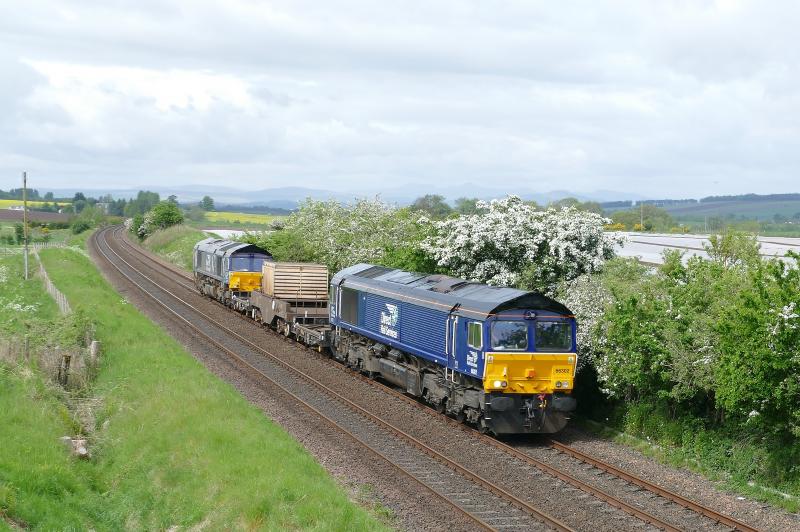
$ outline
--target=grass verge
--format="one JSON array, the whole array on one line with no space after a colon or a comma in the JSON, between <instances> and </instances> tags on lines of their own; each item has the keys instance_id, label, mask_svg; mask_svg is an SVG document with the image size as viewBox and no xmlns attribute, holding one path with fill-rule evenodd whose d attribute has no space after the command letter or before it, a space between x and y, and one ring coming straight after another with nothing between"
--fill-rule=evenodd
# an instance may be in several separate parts
<instances>
[{"instance_id":1,"label":"grass verge","mask_svg":"<svg viewBox=\"0 0 800 532\"><path fill-rule=\"evenodd\" d=\"M186 225L181 224L157 231L146 239L143 243L144 247L163 257L170 262L183 268L188 271L192 271L192 255L194 245L199 241L209 237L208 235L199 230Z\"/></svg>"},{"instance_id":2,"label":"grass verge","mask_svg":"<svg viewBox=\"0 0 800 532\"><path fill-rule=\"evenodd\" d=\"M92 455L91 461L70 460L57 437L70 433L70 421L54 390L26 366L4 364L0 376L0 426L4 427L0 442L0 528L3 521L38 528L117 530L200 526L209 529L381 529L384 525L364 509L357 506L301 446L244 399L234 389L211 374L170 337L119 296L85 256L71 250L51 249L39 252L52 280L68 297L74 309L92 317L104 349L99 374L88 392L96 404L93 427L87 427ZM36 304L44 295L34 281L14 296L19 304ZM7 286L0 285L3 297Z\"/></svg>"}]
</instances>

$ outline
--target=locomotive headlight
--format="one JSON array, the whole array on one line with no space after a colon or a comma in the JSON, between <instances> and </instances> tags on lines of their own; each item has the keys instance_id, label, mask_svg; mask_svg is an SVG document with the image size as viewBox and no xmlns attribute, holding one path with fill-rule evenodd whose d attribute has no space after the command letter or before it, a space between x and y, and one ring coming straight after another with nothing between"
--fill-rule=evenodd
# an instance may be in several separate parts
<instances>
[{"instance_id":1,"label":"locomotive headlight","mask_svg":"<svg viewBox=\"0 0 800 532\"><path fill-rule=\"evenodd\" d=\"M562 387L562 383L561 381L557 381L555 384L556 388L560 388Z\"/></svg>"},{"instance_id":2,"label":"locomotive headlight","mask_svg":"<svg viewBox=\"0 0 800 532\"><path fill-rule=\"evenodd\" d=\"M496 388L504 388L507 386L507 382L506 381L496 380L493 383L493 387Z\"/></svg>"}]
</instances>

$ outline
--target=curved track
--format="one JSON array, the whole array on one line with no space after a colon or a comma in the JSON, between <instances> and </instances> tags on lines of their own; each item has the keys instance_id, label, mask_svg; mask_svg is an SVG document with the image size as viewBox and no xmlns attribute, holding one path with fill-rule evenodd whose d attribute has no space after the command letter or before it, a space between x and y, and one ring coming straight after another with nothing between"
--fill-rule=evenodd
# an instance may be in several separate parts
<instances>
[{"instance_id":1,"label":"curved track","mask_svg":"<svg viewBox=\"0 0 800 532\"><path fill-rule=\"evenodd\" d=\"M100 255L127 280L198 335L257 376L280 389L288 396L401 473L485 529L546 530L573 531L570 527L534 507L483 477L443 455L406 432L361 407L314 378L291 366L265 349L251 344L249 340L211 319L182 298L158 285L108 245L107 236L112 229L104 229L93 235L93 244ZM316 389L310 393L307 388L300 393L297 389L297 381L288 384L265 371L230 347L230 341L224 344L197 323L192 317L199 318L215 325L229 337L262 353ZM166 295L183 308L177 309L171 304L164 301ZM360 415L367 424L353 420L351 414ZM329 407L337 402L346 409ZM328 406L324 412L321 404Z\"/></svg>"},{"instance_id":2,"label":"curved track","mask_svg":"<svg viewBox=\"0 0 800 532\"><path fill-rule=\"evenodd\" d=\"M429 415L449 423L482 442L502 451L510 457L560 480L612 506L640 519L651 526L664 530L688 530L694 527L676 525L641 508L549 464L535 458L525 451L484 435L429 408L393 389L377 383L355 372L350 372L356 377L419 408ZM580 462L648 492L660 498L683 507L713 522L735 530L756 531L753 527L722 514L663 488L654 483L631 474L560 442L548 441L552 448ZM430 456L435 456L452 470L458 471L461 476L481 485L499 497L506 497L515 507L527 510L530 515L536 515L536 510L490 481L483 484L478 475L438 453L407 433L407 440ZM118 241L130 254L146 257L138 260L147 261L170 273L174 282L191 291L195 290L192 278L188 273L128 242L123 236ZM398 435L404 434L402 430L383 421L334 391L329 390L335 398L374 423ZM278 360L282 365L286 363L262 348L253 344L208 316L201 315L228 333L237 336L252 348ZM554 528L564 530L569 528L558 520L539 514L538 519ZM106 248L130 268L146 279L143 274L111 249L105 241ZM406 476L413 477L418 470L411 467L404 469L393 462L393 466L400 468ZM390 463L392 459L376 449L370 450ZM107 237L108 229L95 237L96 244ZM174 294L167 291L167 296L186 305L191 306ZM494 528L495 524L478 519L482 527ZM233 358L240 358L224 346L218 346ZM301 375L316 385L325 386L308 375ZM98 249L112 265L112 257L102 251L99 244ZM248 319L218 304L223 309L232 313L250 323ZM164 303L135 283L163 307ZM133 282L118 266L114 265L121 273ZM415 478L433 492L431 486ZM461 512L469 513L461 506L456 505ZM336 420L328 419L328 423L336 424ZM329 363L335 364L332 360L325 358ZM179 276L183 281L174 278Z\"/></svg>"}]
</instances>

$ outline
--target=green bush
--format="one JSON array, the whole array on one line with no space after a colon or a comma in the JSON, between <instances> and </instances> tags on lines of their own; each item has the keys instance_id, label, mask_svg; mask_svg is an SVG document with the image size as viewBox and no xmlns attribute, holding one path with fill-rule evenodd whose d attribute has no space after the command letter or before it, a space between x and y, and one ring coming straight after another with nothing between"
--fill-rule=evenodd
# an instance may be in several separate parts
<instances>
[{"instance_id":1,"label":"green bush","mask_svg":"<svg viewBox=\"0 0 800 532\"><path fill-rule=\"evenodd\" d=\"M174 203L170 201L162 201L155 205L150 212L152 215L152 224L155 229L164 229L171 226L179 224L183 222L183 215L179 207Z\"/></svg>"},{"instance_id":2,"label":"green bush","mask_svg":"<svg viewBox=\"0 0 800 532\"><path fill-rule=\"evenodd\" d=\"M684 263L680 252L665 253L665 263L653 272L625 260L610 260L597 282L572 285L568 297L575 301L579 324L590 327L582 344L591 346L587 353L593 364L583 369L575 380L583 385L577 391L583 414L660 445L657 452L681 463L688 463L713 474L721 473L741 492L772 500L796 511L797 499L777 498L747 484L754 480L788 493L800 493L800 290L800 256L794 254L795 264L760 258L755 237L729 231L710 240L709 259L694 257ZM598 388L608 399L598 400ZM583 293L575 293L583 285Z\"/></svg>"},{"instance_id":3,"label":"green bush","mask_svg":"<svg viewBox=\"0 0 800 532\"><path fill-rule=\"evenodd\" d=\"M92 228L92 226L90 222L86 220L77 220L71 225L71 230L73 234L79 234L83 232Z\"/></svg>"}]
</instances>

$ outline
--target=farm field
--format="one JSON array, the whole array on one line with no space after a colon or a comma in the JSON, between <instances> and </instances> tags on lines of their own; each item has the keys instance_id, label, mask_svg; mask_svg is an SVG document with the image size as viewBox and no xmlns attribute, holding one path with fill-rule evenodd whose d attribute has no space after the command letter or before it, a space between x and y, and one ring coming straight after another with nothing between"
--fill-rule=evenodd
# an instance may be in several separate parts
<instances>
[{"instance_id":1,"label":"farm field","mask_svg":"<svg viewBox=\"0 0 800 532\"><path fill-rule=\"evenodd\" d=\"M664 209L672 216L679 220L686 220L701 221L706 217L723 217L727 215L742 216L753 219L766 220L770 219L776 214L780 214L789 218L800 212L800 201L732 201L728 202L717 202L699 203L684 205L665 206Z\"/></svg>"},{"instance_id":2,"label":"farm field","mask_svg":"<svg viewBox=\"0 0 800 532\"><path fill-rule=\"evenodd\" d=\"M266 225L277 219L281 218L284 216L266 214L248 213L241 213L229 211L210 211L205 214L206 220L212 222L222 222L248 224L253 224Z\"/></svg>"},{"instance_id":3,"label":"farm field","mask_svg":"<svg viewBox=\"0 0 800 532\"><path fill-rule=\"evenodd\" d=\"M0 209L7 209L13 206L23 206L23 200L4 199L0 199ZM27 205L35 207L42 206L47 203L51 205L57 202L52 201L48 202L37 200L35 201L29 200ZM57 204L64 206L70 205L70 201L58 201Z\"/></svg>"}]
</instances>

